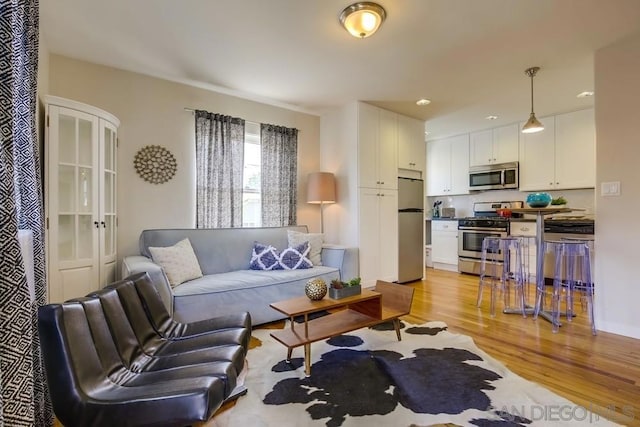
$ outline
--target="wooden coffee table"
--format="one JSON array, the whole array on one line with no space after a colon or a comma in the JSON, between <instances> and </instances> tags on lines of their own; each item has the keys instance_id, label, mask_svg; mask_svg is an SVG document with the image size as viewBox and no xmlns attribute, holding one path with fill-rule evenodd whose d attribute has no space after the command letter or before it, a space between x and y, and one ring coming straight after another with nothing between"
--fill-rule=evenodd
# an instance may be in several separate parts
<instances>
[{"instance_id":1,"label":"wooden coffee table","mask_svg":"<svg viewBox=\"0 0 640 427\"><path fill-rule=\"evenodd\" d=\"M271 336L288 348L287 361L291 359L292 350L297 347L304 346L305 371L306 375L310 375L311 363L311 354L310 347L311 343L333 337L348 332L380 323L383 319L382 314L382 294L367 289L363 289L361 294L336 300L327 297L318 301L313 301L304 296L270 304L271 307L286 315L290 318L291 328L272 332ZM309 315L313 313L333 309L342 309L309 321ZM304 316L304 322L296 327L295 316Z\"/></svg>"}]
</instances>

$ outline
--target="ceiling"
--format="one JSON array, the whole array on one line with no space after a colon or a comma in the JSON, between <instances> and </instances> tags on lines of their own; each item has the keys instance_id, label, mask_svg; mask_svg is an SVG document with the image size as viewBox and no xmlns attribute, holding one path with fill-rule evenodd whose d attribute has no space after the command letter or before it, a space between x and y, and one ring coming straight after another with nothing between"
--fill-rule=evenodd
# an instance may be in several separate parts
<instances>
[{"instance_id":1,"label":"ceiling","mask_svg":"<svg viewBox=\"0 0 640 427\"><path fill-rule=\"evenodd\" d=\"M338 16L351 0L59 0L40 2L41 41L52 53L190 84L262 102L316 114L354 100L361 100L426 121L429 139L526 120L530 110L530 81L523 71L530 66L542 67L534 81L535 109L537 117L593 106L593 98L575 98L580 91L593 90L593 52L640 30L640 0L377 0L387 10L387 18L378 32L365 40L351 37L338 23ZM414 102L424 96L433 102L420 108ZM498 120L486 121L487 115L498 115Z\"/></svg>"}]
</instances>

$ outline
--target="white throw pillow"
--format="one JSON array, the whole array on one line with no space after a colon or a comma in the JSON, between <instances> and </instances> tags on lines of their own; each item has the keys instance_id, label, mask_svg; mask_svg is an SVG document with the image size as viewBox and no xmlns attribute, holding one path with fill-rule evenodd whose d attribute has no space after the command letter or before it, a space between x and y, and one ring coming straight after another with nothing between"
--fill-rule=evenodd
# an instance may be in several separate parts
<instances>
[{"instance_id":1,"label":"white throw pillow","mask_svg":"<svg viewBox=\"0 0 640 427\"><path fill-rule=\"evenodd\" d=\"M323 234L319 233L304 233L293 230L287 230L289 247L295 247L305 242L309 242L310 251L308 257L311 262L314 266L322 266L321 252L323 243Z\"/></svg>"},{"instance_id":2,"label":"white throw pillow","mask_svg":"<svg viewBox=\"0 0 640 427\"><path fill-rule=\"evenodd\" d=\"M202 277L203 275L196 256L188 238L186 238L170 247L149 247L153 260L163 268L171 286L174 287L186 281Z\"/></svg>"}]
</instances>

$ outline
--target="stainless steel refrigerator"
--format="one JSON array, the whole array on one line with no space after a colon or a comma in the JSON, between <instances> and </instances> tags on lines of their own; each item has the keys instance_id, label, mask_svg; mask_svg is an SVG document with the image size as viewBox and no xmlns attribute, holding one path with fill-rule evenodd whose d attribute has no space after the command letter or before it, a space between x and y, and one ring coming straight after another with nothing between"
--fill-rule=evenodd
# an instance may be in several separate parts
<instances>
[{"instance_id":1,"label":"stainless steel refrigerator","mask_svg":"<svg viewBox=\"0 0 640 427\"><path fill-rule=\"evenodd\" d=\"M403 283L421 279L424 273L424 265L423 260L424 248L423 243L425 222L424 217L424 182L420 179L398 178L398 226L399 230L398 241L399 254L398 283Z\"/></svg>"}]
</instances>

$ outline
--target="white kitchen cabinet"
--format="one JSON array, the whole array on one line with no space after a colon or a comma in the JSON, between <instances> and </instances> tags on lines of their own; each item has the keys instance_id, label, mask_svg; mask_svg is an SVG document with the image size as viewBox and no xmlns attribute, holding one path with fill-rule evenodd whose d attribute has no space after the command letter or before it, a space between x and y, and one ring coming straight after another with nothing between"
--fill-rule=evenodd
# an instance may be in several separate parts
<instances>
[{"instance_id":1,"label":"white kitchen cabinet","mask_svg":"<svg viewBox=\"0 0 640 427\"><path fill-rule=\"evenodd\" d=\"M522 134L520 141L520 190L527 191L562 189L593 188L595 184L595 129L593 109L588 109L539 119L546 128L541 132L530 134Z\"/></svg>"},{"instance_id":2,"label":"white kitchen cabinet","mask_svg":"<svg viewBox=\"0 0 640 427\"><path fill-rule=\"evenodd\" d=\"M515 162L519 160L519 128L517 124L513 124L477 132L470 133L469 155L470 166L482 166L492 164Z\"/></svg>"},{"instance_id":3,"label":"white kitchen cabinet","mask_svg":"<svg viewBox=\"0 0 640 427\"><path fill-rule=\"evenodd\" d=\"M458 271L458 222L447 220L431 220L432 227L431 236L432 240L431 251L433 266L436 269L441 269L451 271Z\"/></svg>"},{"instance_id":4,"label":"white kitchen cabinet","mask_svg":"<svg viewBox=\"0 0 640 427\"><path fill-rule=\"evenodd\" d=\"M595 153L596 149L594 109L587 109L555 116L555 189L595 188Z\"/></svg>"},{"instance_id":5,"label":"white kitchen cabinet","mask_svg":"<svg viewBox=\"0 0 640 427\"><path fill-rule=\"evenodd\" d=\"M398 115L398 168L417 171L424 175L426 164L426 145L424 139L424 122L406 116Z\"/></svg>"},{"instance_id":6,"label":"white kitchen cabinet","mask_svg":"<svg viewBox=\"0 0 640 427\"><path fill-rule=\"evenodd\" d=\"M359 212L359 230L360 276L364 286L374 285L376 280L393 281L397 280L398 270L398 207L397 190L392 190L361 188L359 192L360 207Z\"/></svg>"},{"instance_id":7,"label":"white kitchen cabinet","mask_svg":"<svg viewBox=\"0 0 640 427\"><path fill-rule=\"evenodd\" d=\"M397 189L398 147L398 133L397 114L363 103L358 103L358 165L359 187L393 189Z\"/></svg>"},{"instance_id":8,"label":"white kitchen cabinet","mask_svg":"<svg viewBox=\"0 0 640 427\"><path fill-rule=\"evenodd\" d=\"M427 142L427 195L431 196L456 195L469 193L468 181L469 165L469 133L457 136Z\"/></svg>"},{"instance_id":9,"label":"white kitchen cabinet","mask_svg":"<svg viewBox=\"0 0 640 427\"><path fill-rule=\"evenodd\" d=\"M117 129L120 121L109 113L89 105L48 95L45 99L47 117L45 139L45 214L47 219L46 236L49 295L49 302L61 302L71 298L83 296L116 280L116 226Z\"/></svg>"}]
</instances>

